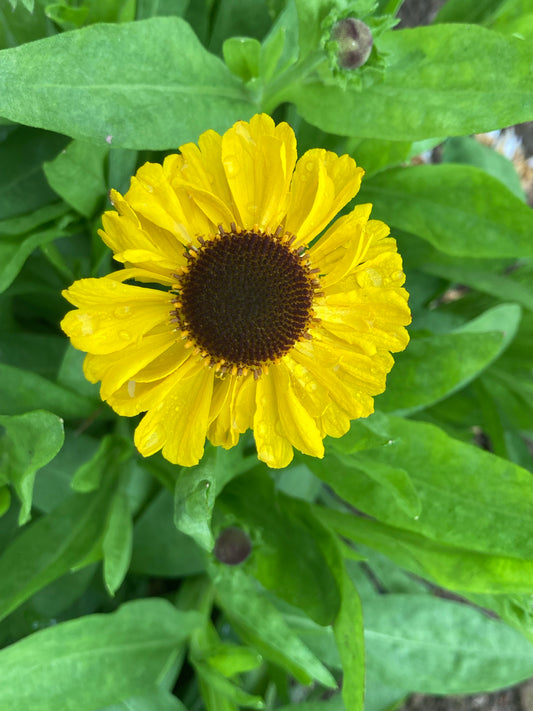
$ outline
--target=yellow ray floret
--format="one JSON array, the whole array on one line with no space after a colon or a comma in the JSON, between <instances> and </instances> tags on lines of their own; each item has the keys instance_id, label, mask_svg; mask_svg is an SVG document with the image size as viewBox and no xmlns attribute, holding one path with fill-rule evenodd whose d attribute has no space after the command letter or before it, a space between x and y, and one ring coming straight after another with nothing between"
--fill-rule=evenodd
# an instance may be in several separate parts
<instances>
[{"instance_id":1,"label":"yellow ray floret","mask_svg":"<svg viewBox=\"0 0 533 711\"><path fill-rule=\"evenodd\" d=\"M393 360L391 353L406 348L410 318L401 259L386 224L370 219L371 205L363 203L335 221L335 216L358 192L364 171L348 156L314 148L298 159L293 129L263 114L237 123L222 136L210 130L160 163L141 166L124 197L112 190L113 211L105 212L101 237L125 268L101 278L76 281L63 295L77 308L67 313L61 324L75 347L87 353L83 369L88 380L101 383L100 396L119 414L129 416L145 413L135 432L135 444L144 457L159 451L170 461L187 467L199 463L207 439L217 446L232 448L247 429L253 431L259 459L274 468L289 465L295 448L310 456L323 457L325 435L340 437L348 430L351 420L372 414L374 397L383 391Z\"/></svg>"}]
</instances>

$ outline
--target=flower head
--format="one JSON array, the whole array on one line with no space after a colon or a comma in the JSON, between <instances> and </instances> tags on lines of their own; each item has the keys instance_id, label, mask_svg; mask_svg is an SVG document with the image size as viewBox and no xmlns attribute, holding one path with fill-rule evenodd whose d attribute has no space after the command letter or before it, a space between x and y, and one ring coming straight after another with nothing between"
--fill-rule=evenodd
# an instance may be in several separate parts
<instances>
[{"instance_id":1,"label":"flower head","mask_svg":"<svg viewBox=\"0 0 533 711\"><path fill-rule=\"evenodd\" d=\"M363 173L351 157L319 149L308 150L298 161L293 129L263 114L237 123L222 136L210 130L200 136L198 145L188 144L159 164L148 163L139 169L124 197L112 190L113 211L104 213L101 237L125 268L104 277L77 280L63 295L77 308L67 313L61 325L76 348L87 352L83 369L90 382L101 381L101 396L119 414L129 416L145 413L135 432L135 445L145 457L160 450L169 461L190 467L202 458L206 437L214 444L230 449L247 429L253 429L259 458L274 468L288 465L295 448L309 455L322 457L324 435L339 437L347 431L351 420L373 412L373 396L384 390L386 375L394 363L390 353L404 349L409 339L405 327L410 321L401 260L385 223L369 219L371 204L359 205L332 223L334 216L357 194Z\"/></svg>"}]
</instances>

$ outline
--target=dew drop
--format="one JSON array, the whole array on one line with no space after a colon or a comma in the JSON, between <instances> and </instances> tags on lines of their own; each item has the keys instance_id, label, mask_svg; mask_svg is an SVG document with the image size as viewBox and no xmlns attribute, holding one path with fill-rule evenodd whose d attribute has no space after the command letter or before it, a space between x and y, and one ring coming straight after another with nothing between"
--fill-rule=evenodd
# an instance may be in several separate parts
<instances>
[{"instance_id":1,"label":"dew drop","mask_svg":"<svg viewBox=\"0 0 533 711\"><path fill-rule=\"evenodd\" d=\"M122 340L127 341L129 341L131 338L130 334L128 331L122 330L120 331L119 332L119 336Z\"/></svg>"},{"instance_id":2,"label":"dew drop","mask_svg":"<svg viewBox=\"0 0 533 711\"><path fill-rule=\"evenodd\" d=\"M88 336L93 334L98 328L98 321L94 318L86 314L79 314L78 317L82 337L83 336Z\"/></svg>"},{"instance_id":3,"label":"dew drop","mask_svg":"<svg viewBox=\"0 0 533 711\"><path fill-rule=\"evenodd\" d=\"M307 160L304 165L305 169L308 173L310 173L314 172L315 168L315 162L311 160Z\"/></svg>"},{"instance_id":4,"label":"dew drop","mask_svg":"<svg viewBox=\"0 0 533 711\"><path fill-rule=\"evenodd\" d=\"M131 379L128 383L127 387L128 395L133 398L135 395L136 386L136 382L132 380Z\"/></svg>"},{"instance_id":5,"label":"dew drop","mask_svg":"<svg viewBox=\"0 0 533 711\"><path fill-rule=\"evenodd\" d=\"M232 178L238 174L240 170L240 166L237 158L233 155L229 155L223 160L225 170L227 177Z\"/></svg>"},{"instance_id":6,"label":"dew drop","mask_svg":"<svg viewBox=\"0 0 533 711\"><path fill-rule=\"evenodd\" d=\"M151 449L155 447L161 447L164 442L165 438L165 432L162 425L160 424L154 428L144 443L143 449L147 450Z\"/></svg>"},{"instance_id":7,"label":"dew drop","mask_svg":"<svg viewBox=\"0 0 533 711\"><path fill-rule=\"evenodd\" d=\"M377 270L371 269L366 269L366 274L370 280L373 286L378 287L383 285L383 280L381 274Z\"/></svg>"},{"instance_id":8,"label":"dew drop","mask_svg":"<svg viewBox=\"0 0 533 711\"><path fill-rule=\"evenodd\" d=\"M131 311L131 307L126 305L115 308L113 312L115 317L118 318L122 318L128 315Z\"/></svg>"}]
</instances>

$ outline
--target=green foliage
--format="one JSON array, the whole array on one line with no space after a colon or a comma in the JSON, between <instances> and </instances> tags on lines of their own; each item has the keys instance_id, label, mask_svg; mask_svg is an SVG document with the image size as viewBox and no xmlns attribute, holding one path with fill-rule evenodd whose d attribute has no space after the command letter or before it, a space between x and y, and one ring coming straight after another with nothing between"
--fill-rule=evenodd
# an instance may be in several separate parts
<instances>
[{"instance_id":1,"label":"green foliage","mask_svg":"<svg viewBox=\"0 0 533 711\"><path fill-rule=\"evenodd\" d=\"M166 601L158 599L132 601L112 615L92 615L41 631L6 648L0 653L5 684L0 692L0 705L6 709L22 702L27 708L56 709L58 704L67 711L95 709L122 699L126 696L153 690L164 671L200 620L195 612L179 612ZM43 684L52 692L43 700L42 693Z\"/></svg>"},{"instance_id":2,"label":"green foliage","mask_svg":"<svg viewBox=\"0 0 533 711\"><path fill-rule=\"evenodd\" d=\"M533 13L524 0L447 0L431 26L395 31L399 0L245 0L82 0L78 3L13 0L0 9L0 639L0 710L133 711L391 711L411 692L450 694L481 692L508 686L533 675L533 478L533 292L533 217L514 163L471 135L533 119L532 64ZM60 292L77 279L111 272L111 257L97 235L110 187L125 192L137 167L212 129L220 132L262 110L294 126L300 152L316 146L351 155L367 171L357 201L373 203L372 216L389 224L403 258L412 312L411 345L396 360L373 416L355 422L341 439L328 438L323 460L300 455L282 472L258 463L249 433L231 450L208 446L202 462L191 468L175 468L158 455L143 460L133 448L132 422L114 414L83 375L83 355L68 344L58 325L68 307ZM381 63L378 71L345 80L331 69L326 51L333 22L351 15L370 18ZM227 527L239 527L251 541L251 554L237 566L223 563L216 556L216 540ZM436 147L437 165L415 158Z\"/></svg>"}]
</instances>

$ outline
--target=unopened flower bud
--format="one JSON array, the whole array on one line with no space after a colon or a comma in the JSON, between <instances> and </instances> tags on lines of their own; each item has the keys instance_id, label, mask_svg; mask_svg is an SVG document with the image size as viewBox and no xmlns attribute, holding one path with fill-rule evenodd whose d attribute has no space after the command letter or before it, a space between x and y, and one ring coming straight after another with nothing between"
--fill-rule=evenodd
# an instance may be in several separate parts
<instances>
[{"instance_id":1,"label":"unopened flower bud","mask_svg":"<svg viewBox=\"0 0 533 711\"><path fill-rule=\"evenodd\" d=\"M331 39L337 42L338 46L338 50L337 61L340 68L351 70L359 68L367 62L373 47L373 37L370 29L365 23L358 19L352 18L346 18L337 22L332 29Z\"/></svg>"},{"instance_id":2,"label":"unopened flower bud","mask_svg":"<svg viewBox=\"0 0 533 711\"><path fill-rule=\"evenodd\" d=\"M250 554L252 549L251 542L247 534L239 528L235 527L228 527L221 532L217 539L214 549L214 555L219 561L228 565L237 565L245 561Z\"/></svg>"}]
</instances>

